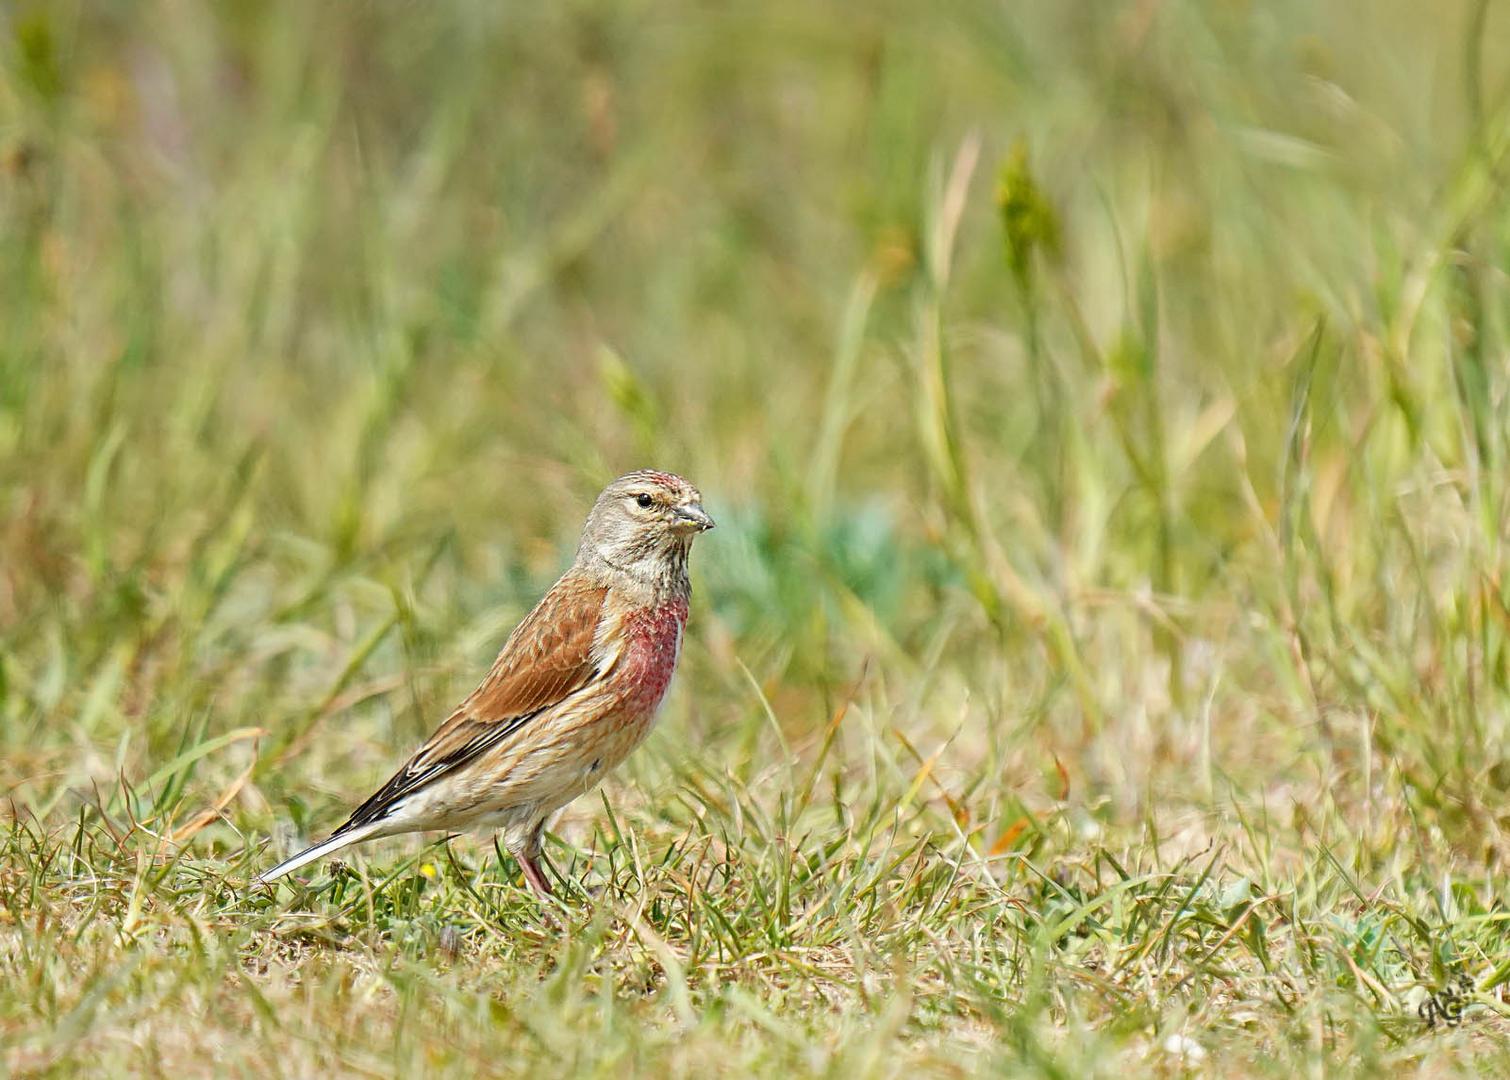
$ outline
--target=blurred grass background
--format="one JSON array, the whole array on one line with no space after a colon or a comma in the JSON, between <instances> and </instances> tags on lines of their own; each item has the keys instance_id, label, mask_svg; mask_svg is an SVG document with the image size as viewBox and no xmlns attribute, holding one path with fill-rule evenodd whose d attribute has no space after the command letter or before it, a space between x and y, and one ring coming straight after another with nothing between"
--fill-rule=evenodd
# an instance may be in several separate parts
<instances>
[{"instance_id":1,"label":"blurred grass background","mask_svg":"<svg viewBox=\"0 0 1510 1080\"><path fill-rule=\"evenodd\" d=\"M0 875L0 1044L14 1073L207 1071L253 1074L477 1072L897 1075L1467 1072L1510 1068L1505 1021L1510 586L1505 570L1510 15L1493 4L1217 0L509 4L21 0L0 8L0 782L11 808ZM377 846L296 896L246 895L249 874L336 823L468 691L511 626L563 566L598 486L642 464L685 472L721 523L694 554L696 600L682 671L655 738L604 791L567 811L550 856L576 888L560 927L545 924L487 841Z\"/></svg>"}]
</instances>

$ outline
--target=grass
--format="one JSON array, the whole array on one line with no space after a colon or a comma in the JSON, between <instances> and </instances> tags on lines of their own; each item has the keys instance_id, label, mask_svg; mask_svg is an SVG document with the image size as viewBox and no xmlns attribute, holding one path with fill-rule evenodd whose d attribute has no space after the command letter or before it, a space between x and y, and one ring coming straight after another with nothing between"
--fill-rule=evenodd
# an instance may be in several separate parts
<instances>
[{"instance_id":1,"label":"grass","mask_svg":"<svg viewBox=\"0 0 1510 1080\"><path fill-rule=\"evenodd\" d=\"M0 1061L11 1075L1170 1075L1444 1075L1509 1071L1510 584L1506 571L1510 21L1489 3L794 3L96 4L24 0L0 11L0 784ZM618 775L559 819L549 846L563 901L541 913L489 837L383 842L275 892L247 889L251 874L339 821L472 685L509 629L565 563L589 498L607 477L649 463L692 476L721 524L694 552L694 611L682 669L656 733Z\"/></svg>"}]
</instances>

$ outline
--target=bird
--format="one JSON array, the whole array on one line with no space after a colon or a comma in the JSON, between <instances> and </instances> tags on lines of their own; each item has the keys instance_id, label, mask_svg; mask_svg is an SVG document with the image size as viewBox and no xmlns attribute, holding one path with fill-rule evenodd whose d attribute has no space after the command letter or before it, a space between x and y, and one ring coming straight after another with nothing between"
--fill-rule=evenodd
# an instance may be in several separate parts
<instances>
[{"instance_id":1,"label":"bird","mask_svg":"<svg viewBox=\"0 0 1510 1080\"><path fill-rule=\"evenodd\" d=\"M644 469L619 477L602 490L588 515L573 563L509 635L490 670L477 687L392 776L323 841L301 851L259 875L253 883L269 883L331 853L365 841L411 832L497 829L534 894L542 900L553 892L540 866L545 825L556 810L594 787L647 737L677 664L691 600L688 559L693 537L714 527L697 488L675 473Z\"/></svg>"}]
</instances>

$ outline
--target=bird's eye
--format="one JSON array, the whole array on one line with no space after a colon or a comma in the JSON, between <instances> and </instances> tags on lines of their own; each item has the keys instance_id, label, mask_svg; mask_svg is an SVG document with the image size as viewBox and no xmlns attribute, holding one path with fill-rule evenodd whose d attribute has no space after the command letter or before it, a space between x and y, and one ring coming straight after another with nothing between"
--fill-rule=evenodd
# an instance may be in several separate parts
<instances>
[{"instance_id":1,"label":"bird's eye","mask_svg":"<svg viewBox=\"0 0 1510 1080\"><path fill-rule=\"evenodd\" d=\"M653 506L654 502L653 498L647 493L640 493L636 498L636 502L639 507L643 509L649 509Z\"/></svg>"}]
</instances>

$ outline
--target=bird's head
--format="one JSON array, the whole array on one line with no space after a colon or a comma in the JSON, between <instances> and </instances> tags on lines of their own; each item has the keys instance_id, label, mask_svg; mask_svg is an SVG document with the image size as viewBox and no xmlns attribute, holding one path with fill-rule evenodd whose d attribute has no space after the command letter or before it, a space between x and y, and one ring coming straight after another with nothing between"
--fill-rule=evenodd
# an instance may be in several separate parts
<instances>
[{"instance_id":1,"label":"bird's head","mask_svg":"<svg viewBox=\"0 0 1510 1080\"><path fill-rule=\"evenodd\" d=\"M715 526L710 516L703 510L700 492L690 483L676 474L642 469L611 482L598 497L584 527L578 561L600 562L644 581L664 581L669 575L684 574L687 553L694 536Z\"/></svg>"}]
</instances>

